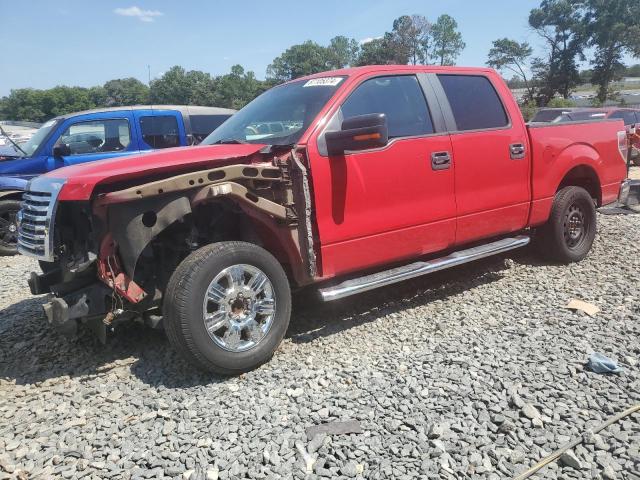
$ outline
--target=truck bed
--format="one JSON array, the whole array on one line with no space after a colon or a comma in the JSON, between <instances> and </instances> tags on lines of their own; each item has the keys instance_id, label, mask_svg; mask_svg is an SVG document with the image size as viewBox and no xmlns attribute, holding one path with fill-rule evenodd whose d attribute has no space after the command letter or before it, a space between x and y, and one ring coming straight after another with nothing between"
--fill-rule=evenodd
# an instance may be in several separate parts
<instances>
[{"instance_id":1,"label":"truck bed","mask_svg":"<svg viewBox=\"0 0 640 480\"><path fill-rule=\"evenodd\" d=\"M624 123L620 120L600 120L596 121L572 122L554 124L542 123L532 123L527 125L531 148L531 174L532 208L529 224L534 226L544 222L548 217L554 195L560 182L567 172L577 177L590 179L593 186L593 194L598 200L599 205L606 205L617 200L620 188L620 179L626 178L626 138ZM620 134L624 137L624 145L613 144L611 140Z\"/></svg>"}]
</instances>

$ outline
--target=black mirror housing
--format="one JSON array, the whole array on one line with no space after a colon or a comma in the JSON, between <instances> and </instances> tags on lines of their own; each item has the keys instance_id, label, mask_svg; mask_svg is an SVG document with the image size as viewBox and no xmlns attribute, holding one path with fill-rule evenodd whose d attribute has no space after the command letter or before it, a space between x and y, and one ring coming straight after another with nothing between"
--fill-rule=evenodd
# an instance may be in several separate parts
<instances>
[{"instance_id":1,"label":"black mirror housing","mask_svg":"<svg viewBox=\"0 0 640 480\"><path fill-rule=\"evenodd\" d=\"M341 131L325 132L325 138L329 155L339 155L343 154L347 151L353 151L364 150L383 147L387 145L388 141L388 129L386 117L385 113L375 113L346 118L342 123Z\"/></svg>"},{"instance_id":2,"label":"black mirror housing","mask_svg":"<svg viewBox=\"0 0 640 480\"><path fill-rule=\"evenodd\" d=\"M53 147L53 157L56 158L60 158L71 155L71 150L69 145L67 144L58 144Z\"/></svg>"}]
</instances>

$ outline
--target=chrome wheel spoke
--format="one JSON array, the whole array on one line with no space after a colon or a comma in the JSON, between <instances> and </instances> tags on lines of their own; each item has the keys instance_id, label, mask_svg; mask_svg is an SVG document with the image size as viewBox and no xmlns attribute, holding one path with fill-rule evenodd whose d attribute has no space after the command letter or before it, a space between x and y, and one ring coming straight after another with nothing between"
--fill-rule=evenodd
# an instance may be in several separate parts
<instances>
[{"instance_id":1,"label":"chrome wheel spoke","mask_svg":"<svg viewBox=\"0 0 640 480\"><path fill-rule=\"evenodd\" d=\"M268 279L265 274L261 272L258 272L252 276L249 282L248 286L253 292L254 296L258 294L263 291L268 281Z\"/></svg>"},{"instance_id":2,"label":"chrome wheel spoke","mask_svg":"<svg viewBox=\"0 0 640 480\"><path fill-rule=\"evenodd\" d=\"M207 291L207 295L208 299L216 303L220 303L226 296L226 292L224 288L220 285L216 283L212 283L209 287Z\"/></svg>"},{"instance_id":3,"label":"chrome wheel spoke","mask_svg":"<svg viewBox=\"0 0 640 480\"><path fill-rule=\"evenodd\" d=\"M220 310L206 315L204 319L206 328L209 333L213 334L219 330L228 323L228 314L224 311Z\"/></svg>"},{"instance_id":4,"label":"chrome wheel spoke","mask_svg":"<svg viewBox=\"0 0 640 480\"><path fill-rule=\"evenodd\" d=\"M231 286L238 288L239 287L243 287L245 283L244 275L245 271L241 266L237 265L232 267L228 271L228 276Z\"/></svg>"},{"instance_id":5,"label":"chrome wheel spoke","mask_svg":"<svg viewBox=\"0 0 640 480\"><path fill-rule=\"evenodd\" d=\"M274 299L270 298L264 298L256 301L255 310L256 314L265 315L272 315L275 311L275 303Z\"/></svg>"}]
</instances>

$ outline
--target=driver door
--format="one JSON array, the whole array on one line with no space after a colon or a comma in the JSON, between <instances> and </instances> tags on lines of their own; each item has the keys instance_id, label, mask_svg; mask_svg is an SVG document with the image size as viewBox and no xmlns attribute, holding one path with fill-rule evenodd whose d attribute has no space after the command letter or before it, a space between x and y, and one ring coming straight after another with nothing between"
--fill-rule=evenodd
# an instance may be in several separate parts
<instances>
[{"instance_id":1,"label":"driver door","mask_svg":"<svg viewBox=\"0 0 640 480\"><path fill-rule=\"evenodd\" d=\"M65 166L134 154L139 152L137 143L132 135L130 114L126 111L107 112L99 117L94 115L74 118L67 120L63 126L51 149L51 154L48 160L49 170L60 168ZM54 156L54 148L59 145L65 145L66 155L59 157Z\"/></svg>"},{"instance_id":2,"label":"driver door","mask_svg":"<svg viewBox=\"0 0 640 480\"><path fill-rule=\"evenodd\" d=\"M449 247L455 240L455 218L454 171L451 142L436 102L427 102L423 88L429 87L415 75L387 75L367 78L356 86L328 123L327 130L339 130L343 119L361 115L382 113L386 115L389 137L388 143L385 147L333 155L321 153L322 137L322 133L309 152L320 247L321 275L326 278L422 255Z\"/></svg>"}]
</instances>

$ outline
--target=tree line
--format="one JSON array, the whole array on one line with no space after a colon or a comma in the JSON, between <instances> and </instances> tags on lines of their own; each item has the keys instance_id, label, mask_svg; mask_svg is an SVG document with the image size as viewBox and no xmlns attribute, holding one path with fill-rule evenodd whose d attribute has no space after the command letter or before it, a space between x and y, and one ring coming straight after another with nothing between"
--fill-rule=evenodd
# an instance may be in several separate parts
<instances>
[{"instance_id":1,"label":"tree line","mask_svg":"<svg viewBox=\"0 0 640 480\"><path fill-rule=\"evenodd\" d=\"M134 78L115 79L91 88L60 86L45 90L15 89L0 100L0 118L40 122L57 115L90 108L147 104L188 104L240 108L267 89L279 83L312 73L352 66L387 64L453 65L466 46L455 19L445 13L432 21L421 15L404 15L394 20L390 30L363 43L345 36L335 36L326 46L310 40L291 46L268 64L265 80L259 80L253 73L236 64L228 74L214 76L206 72L174 66L148 85ZM625 55L640 56L640 0L542 0L539 6L529 12L528 23L544 44L541 55L533 57L533 49L529 42L506 38L494 40L486 63L506 76L511 75L510 86L527 90L525 101L534 106L547 106L555 97L568 98L575 86L588 82L598 86L598 103L616 97L611 83L627 72L622 61ZM579 72L578 66L588 60L591 68Z\"/></svg>"},{"instance_id":2,"label":"tree line","mask_svg":"<svg viewBox=\"0 0 640 480\"><path fill-rule=\"evenodd\" d=\"M545 47L542 56L533 57L533 49L529 43L507 38L501 38L494 41L488 56L488 65L502 72L512 74L527 91L526 100L541 106L547 105L557 95L567 100L576 86L587 82L597 86L597 103L618 97L611 84L627 71L622 59L627 54L636 57L640 56L640 0L543 0L538 7L530 11L528 22L530 27L542 41ZM580 72L579 64L588 60L591 68ZM587 52L592 53L591 58L587 59Z\"/></svg>"}]
</instances>

